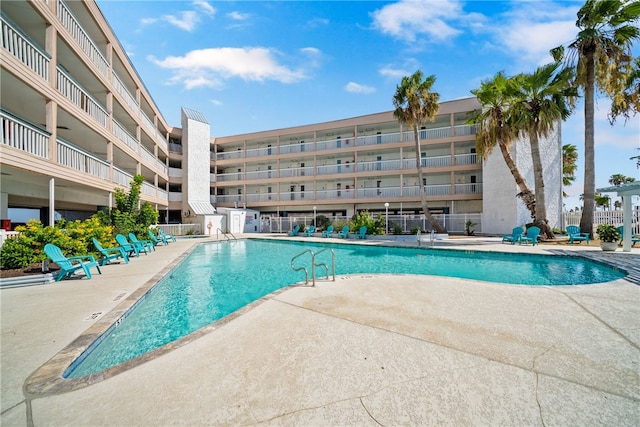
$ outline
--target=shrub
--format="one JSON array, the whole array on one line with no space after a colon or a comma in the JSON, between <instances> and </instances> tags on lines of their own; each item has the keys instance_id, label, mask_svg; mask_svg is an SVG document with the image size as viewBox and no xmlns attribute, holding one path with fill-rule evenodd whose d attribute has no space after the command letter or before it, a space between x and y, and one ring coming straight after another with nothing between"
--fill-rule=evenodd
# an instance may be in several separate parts
<instances>
[{"instance_id":1,"label":"shrub","mask_svg":"<svg viewBox=\"0 0 640 427\"><path fill-rule=\"evenodd\" d=\"M599 224L596 230L599 239L603 242L617 242L620 237L619 231L614 225L608 224Z\"/></svg>"},{"instance_id":2,"label":"shrub","mask_svg":"<svg viewBox=\"0 0 640 427\"><path fill-rule=\"evenodd\" d=\"M315 219L316 221L316 226L317 228L326 230L329 225L331 225L331 222L329 218L323 215L317 215Z\"/></svg>"},{"instance_id":3,"label":"shrub","mask_svg":"<svg viewBox=\"0 0 640 427\"><path fill-rule=\"evenodd\" d=\"M379 216L375 221L368 210L364 210L357 213L353 216L351 221L350 226L352 230L358 230L362 226L367 226L367 234L375 235L379 235L384 233L385 224L385 220L383 216Z\"/></svg>"},{"instance_id":4,"label":"shrub","mask_svg":"<svg viewBox=\"0 0 640 427\"><path fill-rule=\"evenodd\" d=\"M402 226L398 225L393 225L393 234L398 235L399 235L403 234L404 230Z\"/></svg>"},{"instance_id":5,"label":"shrub","mask_svg":"<svg viewBox=\"0 0 640 427\"><path fill-rule=\"evenodd\" d=\"M415 226L411 228L410 231L411 234L416 234L421 231L421 228L419 226Z\"/></svg>"}]
</instances>

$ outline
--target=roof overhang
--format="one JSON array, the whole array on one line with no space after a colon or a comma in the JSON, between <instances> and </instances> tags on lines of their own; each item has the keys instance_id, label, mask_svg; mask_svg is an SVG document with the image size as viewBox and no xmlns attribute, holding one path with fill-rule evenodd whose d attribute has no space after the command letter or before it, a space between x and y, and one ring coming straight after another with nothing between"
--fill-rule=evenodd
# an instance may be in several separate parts
<instances>
[{"instance_id":1,"label":"roof overhang","mask_svg":"<svg viewBox=\"0 0 640 427\"><path fill-rule=\"evenodd\" d=\"M215 209L211 203L207 202L189 201L188 203L191 209L193 214L200 215L211 215L216 213Z\"/></svg>"},{"instance_id":2,"label":"roof overhang","mask_svg":"<svg viewBox=\"0 0 640 427\"><path fill-rule=\"evenodd\" d=\"M616 186L607 187L596 189L596 191L603 193L608 193L615 192L619 196L636 195L640 195L640 181L634 181L634 182L623 184Z\"/></svg>"}]
</instances>

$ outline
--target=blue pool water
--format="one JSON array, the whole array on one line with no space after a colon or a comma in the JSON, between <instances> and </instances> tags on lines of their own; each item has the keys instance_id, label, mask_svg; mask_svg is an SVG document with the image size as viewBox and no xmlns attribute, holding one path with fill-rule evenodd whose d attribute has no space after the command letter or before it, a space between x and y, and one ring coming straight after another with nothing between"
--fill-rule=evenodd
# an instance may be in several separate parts
<instances>
[{"instance_id":1,"label":"blue pool water","mask_svg":"<svg viewBox=\"0 0 640 427\"><path fill-rule=\"evenodd\" d=\"M210 243L200 245L150 291L117 327L113 327L102 337L102 341L74 363L64 376L76 378L100 371L131 359L189 334L284 286L304 281L304 272L291 270L290 259L307 248L317 253L322 247L331 247L335 253L336 274L378 273L425 274L473 279L491 282L532 285L565 285L586 284L611 281L625 276L621 271L581 258L571 257L444 250L421 248L406 248L261 240L242 240L226 243ZM326 251L318 256L317 262L325 262L330 265L331 253ZM309 264L309 256L302 256L297 265ZM323 269L318 269L317 277L322 277Z\"/></svg>"}]
</instances>

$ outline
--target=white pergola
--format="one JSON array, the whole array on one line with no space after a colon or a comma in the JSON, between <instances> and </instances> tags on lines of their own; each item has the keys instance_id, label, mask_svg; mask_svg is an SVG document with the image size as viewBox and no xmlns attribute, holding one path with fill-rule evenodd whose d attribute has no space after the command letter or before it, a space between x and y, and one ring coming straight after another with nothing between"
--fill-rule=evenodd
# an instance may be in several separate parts
<instances>
[{"instance_id":1,"label":"white pergola","mask_svg":"<svg viewBox=\"0 0 640 427\"><path fill-rule=\"evenodd\" d=\"M632 215L632 210L631 201L633 195L640 195L640 181L636 181L630 183L609 187L597 189L596 191L603 193L617 193L617 195L622 197L623 201L623 249L624 252L631 252L631 239L632 229L631 225Z\"/></svg>"}]
</instances>

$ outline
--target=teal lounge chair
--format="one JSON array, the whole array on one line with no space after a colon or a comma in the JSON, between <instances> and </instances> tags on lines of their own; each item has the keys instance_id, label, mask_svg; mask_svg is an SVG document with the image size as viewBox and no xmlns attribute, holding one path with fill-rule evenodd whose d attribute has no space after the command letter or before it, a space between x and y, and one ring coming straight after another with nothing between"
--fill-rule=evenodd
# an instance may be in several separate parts
<instances>
[{"instance_id":1,"label":"teal lounge chair","mask_svg":"<svg viewBox=\"0 0 640 427\"><path fill-rule=\"evenodd\" d=\"M333 225L329 225L327 229L328 230L323 231L321 236L324 237L332 237L333 231L334 231L334 227Z\"/></svg>"},{"instance_id":2,"label":"teal lounge chair","mask_svg":"<svg viewBox=\"0 0 640 427\"><path fill-rule=\"evenodd\" d=\"M367 227L365 226L361 226L358 232L354 233L354 238L359 239L366 239L366 235Z\"/></svg>"},{"instance_id":3,"label":"teal lounge chair","mask_svg":"<svg viewBox=\"0 0 640 427\"><path fill-rule=\"evenodd\" d=\"M538 244L538 237L540 233L540 229L537 227L534 226L527 228L526 234L521 237L520 240L520 244L525 243L531 243L533 247L534 246Z\"/></svg>"},{"instance_id":4,"label":"teal lounge chair","mask_svg":"<svg viewBox=\"0 0 640 427\"><path fill-rule=\"evenodd\" d=\"M158 235L163 238L163 241L167 240L167 243L170 239L172 242L176 242L177 241L175 235L173 234L169 234L165 233L162 229L158 229Z\"/></svg>"},{"instance_id":5,"label":"teal lounge chair","mask_svg":"<svg viewBox=\"0 0 640 427\"><path fill-rule=\"evenodd\" d=\"M141 246L151 251L151 250L155 250L155 248L153 244L150 240L139 240L135 234L131 232L130 234L129 232L129 239L133 245L135 245L139 247Z\"/></svg>"},{"instance_id":6,"label":"teal lounge chair","mask_svg":"<svg viewBox=\"0 0 640 427\"><path fill-rule=\"evenodd\" d=\"M94 246L102 256L101 263L102 267L107 264L112 260L116 260L121 258L126 262L124 263L129 263L129 259L127 254L123 248L121 247L104 248L96 238L92 238Z\"/></svg>"},{"instance_id":7,"label":"teal lounge chair","mask_svg":"<svg viewBox=\"0 0 640 427\"><path fill-rule=\"evenodd\" d=\"M348 238L349 231L349 226L347 225L345 225L342 230L337 233L337 237L346 238L344 239Z\"/></svg>"},{"instance_id":8,"label":"teal lounge chair","mask_svg":"<svg viewBox=\"0 0 640 427\"><path fill-rule=\"evenodd\" d=\"M296 225L292 230L288 232L288 235L291 236L298 236L300 228L300 225Z\"/></svg>"},{"instance_id":9,"label":"teal lounge chair","mask_svg":"<svg viewBox=\"0 0 640 427\"><path fill-rule=\"evenodd\" d=\"M513 246L517 241L519 243L524 231L522 227L515 227L512 231L511 235L505 234L503 234L502 239L502 243L506 242L510 242Z\"/></svg>"},{"instance_id":10,"label":"teal lounge chair","mask_svg":"<svg viewBox=\"0 0 640 427\"><path fill-rule=\"evenodd\" d=\"M148 230L148 235L149 233L150 240L154 246L156 246L161 243L166 246L168 243L166 239L166 237L158 235L156 238L156 235L150 230Z\"/></svg>"},{"instance_id":11,"label":"teal lounge chair","mask_svg":"<svg viewBox=\"0 0 640 427\"><path fill-rule=\"evenodd\" d=\"M76 271L82 269L88 279L92 279L90 268L95 267L101 275L101 271L98 264L92 255L77 256L71 257L66 257L58 246L49 243L45 245L44 250L48 257L61 268L56 277L56 281L62 280L63 278L72 276Z\"/></svg>"},{"instance_id":12,"label":"teal lounge chair","mask_svg":"<svg viewBox=\"0 0 640 427\"><path fill-rule=\"evenodd\" d=\"M310 225L308 229L303 232L303 235L307 237L312 237L315 231L315 226L311 225Z\"/></svg>"},{"instance_id":13,"label":"teal lounge chair","mask_svg":"<svg viewBox=\"0 0 640 427\"><path fill-rule=\"evenodd\" d=\"M139 257L139 252L143 252L147 254L146 248L143 247L141 248L137 246L130 243L125 236L121 234L117 234L116 239L117 243L124 249L129 256L136 255L134 256Z\"/></svg>"},{"instance_id":14,"label":"teal lounge chair","mask_svg":"<svg viewBox=\"0 0 640 427\"><path fill-rule=\"evenodd\" d=\"M640 242L640 234L632 234L631 236L631 240L632 244L631 245L632 247L636 245L634 244ZM622 244L624 236L623 231L624 231L624 227L623 226L619 226L618 228L617 226L620 236L620 244Z\"/></svg>"},{"instance_id":15,"label":"teal lounge chair","mask_svg":"<svg viewBox=\"0 0 640 427\"><path fill-rule=\"evenodd\" d=\"M578 241L578 245L582 241L586 241L587 246L589 243L589 233L581 233L579 226L574 225L570 225L565 228L569 237L569 243L571 244Z\"/></svg>"}]
</instances>

